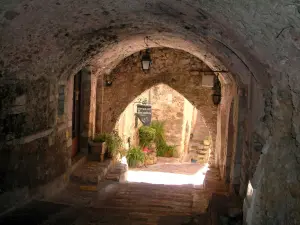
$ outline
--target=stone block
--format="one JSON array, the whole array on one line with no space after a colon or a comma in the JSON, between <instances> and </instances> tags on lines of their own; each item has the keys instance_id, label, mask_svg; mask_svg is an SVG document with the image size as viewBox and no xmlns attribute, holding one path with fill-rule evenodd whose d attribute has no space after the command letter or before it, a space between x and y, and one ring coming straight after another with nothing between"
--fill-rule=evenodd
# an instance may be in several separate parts
<instances>
[{"instance_id":1,"label":"stone block","mask_svg":"<svg viewBox=\"0 0 300 225\"><path fill-rule=\"evenodd\" d=\"M211 147L209 146L204 146L204 149L207 150Z\"/></svg>"},{"instance_id":2,"label":"stone block","mask_svg":"<svg viewBox=\"0 0 300 225\"><path fill-rule=\"evenodd\" d=\"M216 76L212 75L203 75L202 78L202 86L205 87L210 87L210 88L214 86L214 77Z\"/></svg>"},{"instance_id":3,"label":"stone block","mask_svg":"<svg viewBox=\"0 0 300 225\"><path fill-rule=\"evenodd\" d=\"M190 63L190 59L182 59L181 61L180 59L180 64L184 65L188 65Z\"/></svg>"},{"instance_id":4,"label":"stone block","mask_svg":"<svg viewBox=\"0 0 300 225\"><path fill-rule=\"evenodd\" d=\"M25 105L26 104L27 96L25 95L20 95L22 96L18 96L15 100L14 105Z\"/></svg>"},{"instance_id":5,"label":"stone block","mask_svg":"<svg viewBox=\"0 0 300 225\"><path fill-rule=\"evenodd\" d=\"M11 114L20 114L26 112L26 106L24 105L18 105L11 108Z\"/></svg>"},{"instance_id":6,"label":"stone block","mask_svg":"<svg viewBox=\"0 0 300 225\"><path fill-rule=\"evenodd\" d=\"M208 140L204 140L203 143L205 146L209 146L210 145L210 141Z\"/></svg>"},{"instance_id":7,"label":"stone block","mask_svg":"<svg viewBox=\"0 0 300 225\"><path fill-rule=\"evenodd\" d=\"M190 71L190 73L191 75L196 76L200 74L200 72L195 70L196 71Z\"/></svg>"}]
</instances>

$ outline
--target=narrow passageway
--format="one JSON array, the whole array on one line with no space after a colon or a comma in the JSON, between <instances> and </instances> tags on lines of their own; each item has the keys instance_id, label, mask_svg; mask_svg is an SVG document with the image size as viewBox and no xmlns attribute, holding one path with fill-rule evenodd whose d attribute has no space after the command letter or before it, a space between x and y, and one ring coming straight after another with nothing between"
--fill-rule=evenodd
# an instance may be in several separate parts
<instances>
[{"instance_id":1,"label":"narrow passageway","mask_svg":"<svg viewBox=\"0 0 300 225\"><path fill-rule=\"evenodd\" d=\"M218 225L223 219L227 224L241 224L242 206L240 200L231 195L231 165L236 166L236 161L231 159L234 143L228 144L230 152L226 152L228 102L237 91L235 83L220 86L224 79L214 72L200 59L186 52L171 48L151 48L151 56L154 63L152 69L146 72L135 65L143 54L142 60L149 59L150 50L135 53L123 60L108 74L99 77L91 84L92 74L90 70L82 70L72 79L68 79L68 86L60 85L59 100L59 113L61 121L65 112L69 119L70 129L59 137L68 139L68 149L64 154L69 154L67 171L55 182L38 190L34 189L35 195L24 205L0 217L0 224L22 224L28 220L32 225L67 224L81 225L92 224L207 224ZM65 92L69 93L66 98L73 101L65 111ZM238 190L239 184L238 172L235 177L238 182L234 183ZM229 174L228 179L229 183L225 183L224 174ZM165 78L161 76L162 70L168 74ZM51 145L53 141L50 137L46 144ZM88 100L92 96L96 96L93 101ZM236 221L231 223L230 219Z\"/></svg>"},{"instance_id":2,"label":"narrow passageway","mask_svg":"<svg viewBox=\"0 0 300 225\"><path fill-rule=\"evenodd\" d=\"M82 190L77 182L71 182L67 188L59 194L51 198L44 201L33 201L24 207L12 212L8 214L0 220L0 224L23 224L26 219L26 224L57 225L74 224L78 225L107 224L111 225L128 224L168 224L172 225L189 224L210 224L212 214L207 212L212 193L219 193L225 196L227 195L227 189L221 180L217 170L213 168L208 168L205 164L181 163L176 158L158 158L158 164L136 169L130 169L128 172L128 182L122 183L111 181L103 181L99 183L96 190ZM195 185L186 181L192 181L198 177L200 172L205 178L202 185ZM133 181L134 174L141 173L145 177L134 177L138 179ZM154 173L156 176L149 176L149 173ZM185 180L183 176L191 178ZM161 184L154 184L156 180ZM170 181L175 181L172 185Z\"/></svg>"}]
</instances>

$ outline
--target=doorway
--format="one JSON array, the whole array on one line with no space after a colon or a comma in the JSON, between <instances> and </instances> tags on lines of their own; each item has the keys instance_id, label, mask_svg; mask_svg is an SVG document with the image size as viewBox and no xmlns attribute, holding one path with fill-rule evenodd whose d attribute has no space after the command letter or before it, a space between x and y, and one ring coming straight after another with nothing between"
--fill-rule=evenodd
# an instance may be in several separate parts
<instances>
[{"instance_id":1,"label":"doorway","mask_svg":"<svg viewBox=\"0 0 300 225\"><path fill-rule=\"evenodd\" d=\"M234 148L234 133L235 135L234 120L233 114L234 108L234 101L232 101L231 104L229 116L228 130L227 149L226 166L225 170L226 172L226 176L225 178L227 183L230 183L230 177L232 161L232 156Z\"/></svg>"},{"instance_id":2,"label":"doorway","mask_svg":"<svg viewBox=\"0 0 300 225\"><path fill-rule=\"evenodd\" d=\"M74 76L73 93L73 100L72 119L72 150L71 157L73 157L79 152L80 140L80 128L81 100L81 80L82 82L81 75L81 71Z\"/></svg>"}]
</instances>

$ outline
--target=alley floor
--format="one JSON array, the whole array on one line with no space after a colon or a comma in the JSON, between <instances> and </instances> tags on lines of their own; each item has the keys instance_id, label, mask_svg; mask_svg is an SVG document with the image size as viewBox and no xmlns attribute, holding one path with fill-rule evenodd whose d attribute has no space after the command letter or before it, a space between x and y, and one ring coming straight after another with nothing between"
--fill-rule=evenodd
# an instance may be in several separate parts
<instances>
[{"instance_id":1,"label":"alley floor","mask_svg":"<svg viewBox=\"0 0 300 225\"><path fill-rule=\"evenodd\" d=\"M217 193L226 196L227 190L225 186L219 177L218 170L213 168L208 168L204 165L194 164L182 164L176 161L167 159L160 159L158 164L138 169L128 170L128 182L122 183L109 181L105 181L98 185L97 190L81 190L78 185L71 183L64 191L50 199L39 201L33 201L23 207L13 211L0 218L0 224L11 225L23 224L38 225L63 225L67 224L78 225L91 225L102 224L117 225L134 224L138 225L147 224L160 225L201 224L211 224L211 216L208 216L208 205L213 193ZM134 175L141 173L140 180ZM203 177L201 183L195 179ZM155 177L159 180L154 185ZM135 180L130 183L130 179ZM177 179L182 179L185 181L176 180ZM173 178L168 180L169 177Z\"/></svg>"}]
</instances>

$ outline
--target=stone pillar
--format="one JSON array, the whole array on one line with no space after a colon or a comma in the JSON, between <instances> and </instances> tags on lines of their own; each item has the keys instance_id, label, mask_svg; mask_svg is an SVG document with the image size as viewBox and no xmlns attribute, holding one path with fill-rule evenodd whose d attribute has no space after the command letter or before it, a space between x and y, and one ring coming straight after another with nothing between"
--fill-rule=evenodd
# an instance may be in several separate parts
<instances>
[{"instance_id":1,"label":"stone pillar","mask_svg":"<svg viewBox=\"0 0 300 225\"><path fill-rule=\"evenodd\" d=\"M233 148L231 165L230 178L230 190L233 192L237 192L239 189L241 172L242 156L244 143L245 129L245 122L247 110L247 103L245 95L245 90L243 89L239 89L237 94L234 98L234 110L233 114L234 122L234 134Z\"/></svg>"},{"instance_id":2,"label":"stone pillar","mask_svg":"<svg viewBox=\"0 0 300 225\"><path fill-rule=\"evenodd\" d=\"M260 194L262 178L264 177L263 161L265 161L261 157L258 163L257 169L253 177L248 183L246 195L243 205L243 212L244 224L247 225L251 225L258 224L256 220L259 213L255 211L260 209L257 207L260 202ZM268 153L267 152L269 148L269 144L268 144L264 146L264 153Z\"/></svg>"},{"instance_id":3,"label":"stone pillar","mask_svg":"<svg viewBox=\"0 0 300 225\"><path fill-rule=\"evenodd\" d=\"M229 115L232 98L233 88L231 85L226 85L222 86L222 99L221 103L218 107L217 128L217 137L216 144L217 142L216 151L216 157L215 162L217 167L219 167L220 173L221 178L224 179L225 175L226 168L227 148L228 135L228 131Z\"/></svg>"}]
</instances>

